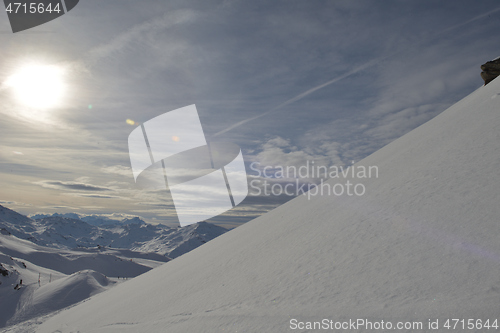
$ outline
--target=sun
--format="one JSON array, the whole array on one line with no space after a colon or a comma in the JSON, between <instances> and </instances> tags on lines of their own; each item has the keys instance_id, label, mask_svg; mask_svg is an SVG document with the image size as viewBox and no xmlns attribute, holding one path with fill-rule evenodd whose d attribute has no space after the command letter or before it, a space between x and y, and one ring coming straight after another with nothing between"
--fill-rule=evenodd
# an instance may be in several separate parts
<instances>
[{"instance_id":1,"label":"sun","mask_svg":"<svg viewBox=\"0 0 500 333\"><path fill-rule=\"evenodd\" d=\"M44 65L30 64L22 67L15 73L9 77L5 83L7 86L12 88L15 96L19 103L31 108L44 109L52 108L58 106L61 102L65 91L64 78L64 70L60 67L53 65Z\"/></svg>"}]
</instances>

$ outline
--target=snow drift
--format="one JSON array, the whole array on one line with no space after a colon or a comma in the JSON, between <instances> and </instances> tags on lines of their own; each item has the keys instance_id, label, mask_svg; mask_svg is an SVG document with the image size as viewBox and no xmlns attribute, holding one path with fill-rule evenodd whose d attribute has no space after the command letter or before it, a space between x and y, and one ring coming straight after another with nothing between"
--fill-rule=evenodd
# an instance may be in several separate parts
<instances>
[{"instance_id":1,"label":"snow drift","mask_svg":"<svg viewBox=\"0 0 500 333\"><path fill-rule=\"evenodd\" d=\"M337 321L361 318L390 321L421 321L426 324L428 319L467 318L496 319L500 312L500 172L500 79L480 88L432 120L393 142L356 165L378 166L380 177L361 180L366 187L366 195L360 196L301 196L254 220L160 267L57 314L36 328L37 332L216 332L282 332L290 330L290 320L310 321L328 318ZM19 331L34 330L33 326L18 326Z\"/></svg>"}]
</instances>

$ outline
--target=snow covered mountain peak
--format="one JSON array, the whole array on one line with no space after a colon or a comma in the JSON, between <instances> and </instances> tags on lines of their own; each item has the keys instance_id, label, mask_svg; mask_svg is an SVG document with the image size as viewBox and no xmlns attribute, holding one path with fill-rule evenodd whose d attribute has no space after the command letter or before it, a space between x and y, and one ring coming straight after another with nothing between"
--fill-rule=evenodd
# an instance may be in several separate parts
<instances>
[{"instance_id":1,"label":"snow covered mountain peak","mask_svg":"<svg viewBox=\"0 0 500 333\"><path fill-rule=\"evenodd\" d=\"M143 220L138 217L127 218L120 220L112 219L108 217L99 215L87 215L72 213L63 213L65 214L57 213L52 214L35 214L30 216L31 219L38 220L47 218L52 217L60 217L74 219L83 221L87 223L95 226L112 225L135 224L146 224Z\"/></svg>"},{"instance_id":2,"label":"snow covered mountain peak","mask_svg":"<svg viewBox=\"0 0 500 333\"><path fill-rule=\"evenodd\" d=\"M8 221L12 223L18 224L27 223L31 222L31 219L12 210L0 205L0 221Z\"/></svg>"}]
</instances>

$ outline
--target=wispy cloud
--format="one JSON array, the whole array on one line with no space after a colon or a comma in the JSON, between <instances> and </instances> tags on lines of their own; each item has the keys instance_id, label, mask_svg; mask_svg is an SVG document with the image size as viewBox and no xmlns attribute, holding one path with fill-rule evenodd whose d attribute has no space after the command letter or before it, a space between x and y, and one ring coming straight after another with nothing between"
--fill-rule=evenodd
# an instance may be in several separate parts
<instances>
[{"instance_id":1,"label":"wispy cloud","mask_svg":"<svg viewBox=\"0 0 500 333\"><path fill-rule=\"evenodd\" d=\"M131 168L126 166L118 165L113 165L115 166L110 166L101 168L102 172L111 174L115 174L128 177L130 178L133 174Z\"/></svg>"},{"instance_id":2,"label":"wispy cloud","mask_svg":"<svg viewBox=\"0 0 500 333\"><path fill-rule=\"evenodd\" d=\"M195 11L186 9L180 10L168 11L164 14L136 25L115 37L114 39L104 44L98 46L94 48L87 53L84 61L93 64L95 63L103 58L111 57L126 50L131 43L142 43L146 38L145 34L155 33L175 26L193 21L198 15Z\"/></svg>"},{"instance_id":3,"label":"wispy cloud","mask_svg":"<svg viewBox=\"0 0 500 333\"><path fill-rule=\"evenodd\" d=\"M445 34L470 24L479 20L485 19L491 16L491 15L500 11L500 7L493 9L481 14L474 17L461 23L452 26L448 28L444 29L433 36L435 36Z\"/></svg>"},{"instance_id":4,"label":"wispy cloud","mask_svg":"<svg viewBox=\"0 0 500 333\"><path fill-rule=\"evenodd\" d=\"M247 123L258 119L266 116L288 105L300 100L317 91L342 80L352 75L368 68L374 66L381 61L386 57L374 59L342 75L335 78L324 83L314 87L282 103L275 107L270 110L258 115L244 120L230 126L229 127L214 134L213 137L216 137L227 132L243 125Z\"/></svg>"},{"instance_id":5,"label":"wispy cloud","mask_svg":"<svg viewBox=\"0 0 500 333\"><path fill-rule=\"evenodd\" d=\"M247 123L264 117L286 106L298 101L319 90L329 86L368 68L373 67L382 61L398 54L404 53L406 49L402 48L399 51L380 57L371 60L333 79L305 91L269 110L253 117L238 122L214 134L212 137L216 137L227 132L237 128ZM431 39L433 39L441 35L444 35L462 27L489 16L499 11L500 11L500 7L493 10L488 11L480 15L474 17L462 23L454 25L450 27L421 39L417 44L421 44ZM414 48L417 45L413 45Z\"/></svg>"},{"instance_id":6,"label":"wispy cloud","mask_svg":"<svg viewBox=\"0 0 500 333\"><path fill-rule=\"evenodd\" d=\"M4 205L21 206L33 206L30 204L25 203L21 202L13 201L8 201L0 200L0 204Z\"/></svg>"},{"instance_id":7,"label":"wispy cloud","mask_svg":"<svg viewBox=\"0 0 500 333\"><path fill-rule=\"evenodd\" d=\"M108 195L93 194L77 193L68 193L68 195L80 197L90 198L107 199L114 199L129 200L129 198L116 196Z\"/></svg>"},{"instance_id":8,"label":"wispy cloud","mask_svg":"<svg viewBox=\"0 0 500 333\"><path fill-rule=\"evenodd\" d=\"M46 180L41 181L37 181L33 183L40 186L45 188L63 190L87 191L97 192L108 191L112 191L112 189L100 186L90 184L68 181L62 181Z\"/></svg>"}]
</instances>

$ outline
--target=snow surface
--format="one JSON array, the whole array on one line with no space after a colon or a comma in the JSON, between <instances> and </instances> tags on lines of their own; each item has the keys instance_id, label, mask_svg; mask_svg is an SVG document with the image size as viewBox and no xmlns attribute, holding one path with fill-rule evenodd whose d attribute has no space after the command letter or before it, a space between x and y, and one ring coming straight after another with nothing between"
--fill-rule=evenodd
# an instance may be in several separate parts
<instances>
[{"instance_id":1,"label":"snow surface","mask_svg":"<svg viewBox=\"0 0 500 333\"><path fill-rule=\"evenodd\" d=\"M92 251L66 251L40 246L13 236L8 236L0 235L0 256L4 257L8 256L28 261L36 265L66 274L71 274L82 269L92 269L108 276L117 276L134 277L150 270L153 267L145 266L127 258L120 257L118 250L101 252L96 250ZM163 256L157 255L156 259L165 262L169 260ZM138 254L142 258L145 254Z\"/></svg>"},{"instance_id":2,"label":"snow surface","mask_svg":"<svg viewBox=\"0 0 500 333\"><path fill-rule=\"evenodd\" d=\"M79 302L112 286L117 282L122 282L124 277L131 278L157 267L168 261L167 257L153 253L140 253L128 250L110 249L106 248L84 249L78 251L62 250L40 246L26 240L19 239L2 229L0 236L0 267L5 274L0 274L0 327L10 325L53 312ZM20 285L19 290L13 288Z\"/></svg>"},{"instance_id":3,"label":"snow surface","mask_svg":"<svg viewBox=\"0 0 500 333\"><path fill-rule=\"evenodd\" d=\"M379 178L351 180L366 185L365 196L333 196L299 197L256 219L241 226L170 262L47 319L28 322L12 328L8 332L231 332L290 332L290 319L309 321L327 318L337 321L361 318L372 320L401 321L455 318L471 318L494 319L500 317L500 172L500 80L496 80L480 88L435 118L385 147L356 165L378 166Z\"/></svg>"},{"instance_id":4,"label":"snow surface","mask_svg":"<svg viewBox=\"0 0 500 333\"><path fill-rule=\"evenodd\" d=\"M23 287L21 292L9 288L9 293L15 297L19 297L15 314L8 320L8 324L19 322L39 316L47 314L74 304L107 289L116 282L110 280L102 274L91 270L83 270L68 276L57 279L49 283L44 281L45 285L38 286L38 283L32 283ZM12 307L11 301L5 303Z\"/></svg>"}]
</instances>

